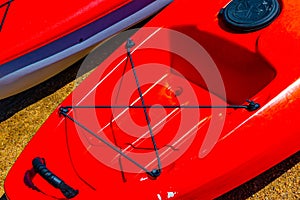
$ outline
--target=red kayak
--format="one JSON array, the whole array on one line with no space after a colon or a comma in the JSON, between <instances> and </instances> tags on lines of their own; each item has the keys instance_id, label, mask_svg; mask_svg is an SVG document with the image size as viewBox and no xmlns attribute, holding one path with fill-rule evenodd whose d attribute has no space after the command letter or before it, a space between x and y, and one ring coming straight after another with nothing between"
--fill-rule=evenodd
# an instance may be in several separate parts
<instances>
[{"instance_id":1,"label":"red kayak","mask_svg":"<svg viewBox=\"0 0 300 200\"><path fill-rule=\"evenodd\" d=\"M0 48L0 99L14 95L40 83L54 75L62 71L67 67L84 57L87 54L100 42L125 29L132 26L156 13L171 2L171 0L147 0L143 1L133 0L116 0L112 1L104 0L94 0L80 1L66 0L62 2L58 0L46 1L31 0L25 1L0 0Z\"/></svg>"},{"instance_id":2,"label":"red kayak","mask_svg":"<svg viewBox=\"0 0 300 200\"><path fill-rule=\"evenodd\" d=\"M279 4L276 0L234 1L229 2L225 0L188 3L182 0L176 0L154 17L142 28L135 32L88 77L73 92L56 110L48 119L28 144L10 171L5 182L5 194L10 200L21 199L25 196L29 199L101 199L213 199L229 191L260 174L300 150L300 128L297 115L300 108L300 76L298 51L300 51L300 3L295 0L282 0Z\"/></svg>"}]
</instances>

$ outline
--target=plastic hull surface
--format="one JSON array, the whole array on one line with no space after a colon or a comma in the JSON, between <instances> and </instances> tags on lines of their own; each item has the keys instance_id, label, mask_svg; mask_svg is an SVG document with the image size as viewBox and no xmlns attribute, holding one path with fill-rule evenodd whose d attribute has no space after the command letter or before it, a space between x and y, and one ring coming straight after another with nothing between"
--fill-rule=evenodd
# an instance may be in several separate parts
<instances>
[{"instance_id":1,"label":"plastic hull surface","mask_svg":"<svg viewBox=\"0 0 300 200\"><path fill-rule=\"evenodd\" d=\"M101 1L71 2L67 1L63 2L54 2L42 4L37 1L33 0L30 2L20 2L13 1L1 8L7 10L2 26L0 42L1 43L0 74L0 85L2 89L0 95L0 99L10 96L33 86L60 72L72 64L85 56L94 46L118 32L127 28L156 13L170 2L165 0L133 1L120 0L112 3L109 1Z\"/></svg>"},{"instance_id":2,"label":"plastic hull surface","mask_svg":"<svg viewBox=\"0 0 300 200\"><path fill-rule=\"evenodd\" d=\"M37 156L45 158L47 167L80 192L74 199L91 199L95 198L116 199L212 199L236 187L280 162L300 150L299 126L297 114L300 107L300 83L299 58L296 52L300 50L299 16L300 4L296 1L283 0L283 8L279 17L270 26L255 32L239 34L225 29L220 23L217 16L220 9L228 3L227 1L207 1L205 7L197 7L193 4L178 0L172 3L135 34L132 38L136 45L132 55L144 100L147 105L156 105L157 107L147 107L141 102L135 76L126 57L126 51L123 45L103 63L63 102L61 106L93 106L89 108L74 108L67 111L68 118L59 113L59 107L48 119L24 150L11 170L5 182L5 189L9 199L19 199L23 196L40 199L62 198L62 194L38 176L32 180L45 194L32 190L23 183L24 172L32 168L31 160ZM197 74L193 65L189 58L201 57L199 52L184 48L188 43L176 49L177 34L190 38L205 49L201 55L209 55L211 60L207 61L202 71L215 64L224 84L224 91L218 87L211 87L206 78ZM156 169L158 161L146 123L144 108L149 115L162 165L161 175L154 179L123 156L105 145L101 138L132 156L148 170ZM183 107L196 104L211 105L243 104L246 99L253 100L261 105L260 109L250 112L245 109L192 109L171 107L179 104ZM206 146L210 128L213 129L222 124L217 140L211 145ZM75 119L91 131L90 132L69 119ZM137 107L116 107L112 109L111 105L129 105ZM175 52L188 52L187 57L182 57ZM108 106L100 109L92 108L96 105ZM158 105L169 105L171 108L158 108Z\"/></svg>"}]
</instances>

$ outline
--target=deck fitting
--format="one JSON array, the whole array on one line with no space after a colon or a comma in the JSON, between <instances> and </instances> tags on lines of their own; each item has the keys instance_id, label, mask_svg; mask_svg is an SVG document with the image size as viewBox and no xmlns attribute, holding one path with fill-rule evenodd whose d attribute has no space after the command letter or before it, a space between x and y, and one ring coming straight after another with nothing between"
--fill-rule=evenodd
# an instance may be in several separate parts
<instances>
[{"instance_id":1,"label":"deck fitting","mask_svg":"<svg viewBox=\"0 0 300 200\"><path fill-rule=\"evenodd\" d=\"M250 100L248 100L246 101L250 104L248 104L246 109L249 111L254 111L258 109L259 107L260 109L260 104Z\"/></svg>"}]
</instances>

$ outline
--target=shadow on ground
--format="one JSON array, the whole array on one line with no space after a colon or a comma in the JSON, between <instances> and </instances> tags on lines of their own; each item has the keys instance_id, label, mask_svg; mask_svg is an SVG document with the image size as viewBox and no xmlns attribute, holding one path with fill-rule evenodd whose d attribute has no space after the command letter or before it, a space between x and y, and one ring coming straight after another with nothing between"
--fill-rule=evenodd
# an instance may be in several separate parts
<instances>
[{"instance_id":1,"label":"shadow on ground","mask_svg":"<svg viewBox=\"0 0 300 200\"><path fill-rule=\"evenodd\" d=\"M46 81L34 87L23 92L7 98L0 100L0 122L4 121L12 116L16 113L25 108L35 103L45 97L48 96L64 86L75 79L78 70L83 60L81 60L76 63L62 72Z\"/></svg>"},{"instance_id":2,"label":"shadow on ground","mask_svg":"<svg viewBox=\"0 0 300 200\"><path fill-rule=\"evenodd\" d=\"M268 170L262 174L254 178L242 185L227 193L216 199L217 200L243 200L248 198L259 191L279 177L285 173L300 162L300 151L298 151L298 152L280 163Z\"/></svg>"}]
</instances>

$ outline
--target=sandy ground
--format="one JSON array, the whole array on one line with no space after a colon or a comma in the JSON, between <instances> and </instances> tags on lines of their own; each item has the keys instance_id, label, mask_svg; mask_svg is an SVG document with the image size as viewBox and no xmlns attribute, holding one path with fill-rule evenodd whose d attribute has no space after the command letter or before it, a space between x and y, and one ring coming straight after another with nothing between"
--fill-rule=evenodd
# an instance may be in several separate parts
<instances>
[{"instance_id":1,"label":"sandy ground","mask_svg":"<svg viewBox=\"0 0 300 200\"><path fill-rule=\"evenodd\" d=\"M75 65L40 85L18 95L0 102L0 189L0 196L4 191L3 186L5 178L9 170L28 142L35 133L51 113L74 88L74 80L78 66ZM220 199L300 199L300 154L299 152L265 173L219 198Z\"/></svg>"}]
</instances>

